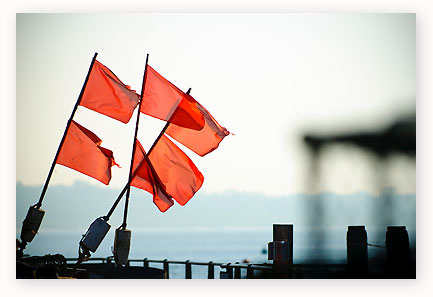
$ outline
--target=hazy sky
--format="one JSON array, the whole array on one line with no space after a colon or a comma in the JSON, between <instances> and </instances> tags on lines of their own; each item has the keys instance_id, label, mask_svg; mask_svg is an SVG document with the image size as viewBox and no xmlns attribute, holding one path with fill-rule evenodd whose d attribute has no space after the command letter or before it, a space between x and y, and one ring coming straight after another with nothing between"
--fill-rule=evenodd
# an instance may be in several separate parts
<instances>
[{"instance_id":1,"label":"hazy sky","mask_svg":"<svg viewBox=\"0 0 433 297\"><path fill-rule=\"evenodd\" d=\"M229 190L259 192L271 195L290 194L306 190L304 181L308 172L308 157L302 142L302 135L307 132L330 133L370 130L385 126L397 117L414 111L416 90L415 47L415 14L279 14L162 13L158 14L17 14L16 33L17 86L16 93L16 165L17 181L32 185L44 183L68 119L82 87L94 52L98 52L98 60L107 66L124 82L140 93L146 53L150 53L149 64L185 92L190 86L192 96L210 111L219 123L235 134L225 138L218 149L203 158L182 147L204 175L205 181L201 191L210 192ZM122 188L127 180L136 116L126 125L80 106L74 119L100 137L103 146L113 150L115 158L122 168L113 167L110 187ZM333 156L331 165L325 163L320 190L344 191L375 190L371 185L379 168L366 155L352 150L344 150ZM393 171L407 172L404 177L391 177L390 185L397 186L401 192L415 192L415 166L409 160L400 159L390 165ZM139 140L147 150L165 123L143 114L140 119ZM50 184L70 184L77 180L103 185L94 179L57 164Z\"/></svg>"}]
</instances>

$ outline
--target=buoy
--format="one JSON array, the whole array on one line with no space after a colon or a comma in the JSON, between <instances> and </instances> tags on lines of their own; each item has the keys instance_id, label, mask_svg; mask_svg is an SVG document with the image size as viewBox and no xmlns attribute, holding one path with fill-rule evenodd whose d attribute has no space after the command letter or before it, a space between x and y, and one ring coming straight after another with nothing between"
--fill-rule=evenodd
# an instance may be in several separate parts
<instances>
[{"instance_id":1,"label":"buoy","mask_svg":"<svg viewBox=\"0 0 433 297\"><path fill-rule=\"evenodd\" d=\"M23 222L23 224L20 237L22 241L29 242L31 242L35 236L40 226L45 213L45 211L39 208L34 207L36 206L31 206L29 209L25 219Z\"/></svg>"},{"instance_id":2,"label":"buoy","mask_svg":"<svg viewBox=\"0 0 433 297\"><path fill-rule=\"evenodd\" d=\"M92 223L80 242L80 245L89 250L93 252L95 252L104 238L111 227L111 225L105 220L101 217L99 218L98 218Z\"/></svg>"},{"instance_id":3,"label":"buoy","mask_svg":"<svg viewBox=\"0 0 433 297\"><path fill-rule=\"evenodd\" d=\"M129 254L131 237L131 230L118 228L117 230L116 228L115 236L113 252L115 262L119 265L125 265L127 262Z\"/></svg>"}]
</instances>

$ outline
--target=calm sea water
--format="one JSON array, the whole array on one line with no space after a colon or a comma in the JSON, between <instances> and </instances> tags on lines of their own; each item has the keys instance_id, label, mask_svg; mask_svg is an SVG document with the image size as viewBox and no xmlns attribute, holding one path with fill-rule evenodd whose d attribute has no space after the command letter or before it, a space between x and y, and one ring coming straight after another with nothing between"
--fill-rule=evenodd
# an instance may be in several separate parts
<instances>
[{"instance_id":1,"label":"calm sea water","mask_svg":"<svg viewBox=\"0 0 433 297\"><path fill-rule=\"evenodd\" d=\"M210 261L228 263L241 262L245 259L249 259L252 263L267 263L267 254L263 253L267 248L267 243L272 241L272 229L222 229L168 230L163 229L159 230L132 230L131 249L129 259L141 259L145 258L161 260L166 259L173 260ZM346 263L346 230L343 229L325 233L321 232L294 232L294 263L300 263L307 261L323 261L329 263ZM78 254L78 244L84 231L41 231L32 242L28 244L25 252L30 255L63 254L67 258L76 258ZM107 257L112 255L111 249L114 239L114 230L110 230L93 257ZM170 278L185 278L184 265L172 265L170 267ZM192 267L193 278L207 278L207 266L193 266ZM320 246L314 246L314 239L322 234ZM163 264L155 263L151 267L161 268ZM214 276L218 277L220 269L216 267ZM379 244L384 242L379 237Z\"/></svg>"}]
</instances>

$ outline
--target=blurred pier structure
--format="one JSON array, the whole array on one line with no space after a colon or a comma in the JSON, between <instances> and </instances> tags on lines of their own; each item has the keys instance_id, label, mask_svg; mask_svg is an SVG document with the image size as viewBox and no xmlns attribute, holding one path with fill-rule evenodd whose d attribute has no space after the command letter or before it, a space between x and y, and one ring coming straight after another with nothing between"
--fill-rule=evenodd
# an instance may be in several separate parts
<instances>
[{"instance_id":1,"label":"blurred pier structure","mask_svg":"<svg viewBox=\"0 0 433 297\"><path fill-rule=\"evenodd\" d=\"M324 225L327 214L325 210L324 199L320 199L320 189L326 188L326 179L332 177L334 172L328 172L334 170L333 166L327 166L325 173L321 165L332 152L338 152L338 157L343 159L346 165L351 168L352 172L343 177L356 183L359 176L356 171L369 168L368 181L379 195L380 206L372 208L369 213L370 217L370 222L374 222L375 226L380 229L392 225L401 225L400 218L396 217L393 202L394 188L389 186L391 179L395 174L393 165L402 161L411 166L416 166L416 115L414 113L406 117L398 119L381 129L373 131L323 135L323 134L308 133L304 135L303 140L309 152L310 160L310 166L307 172L306 187L310 192L317 193L313 197L313 208L309 203L304 212L310 228L317 228ZM321 246L325 239L323 234L311 238L312 245ZM341 210L347 214L358 212L358 210L349 208ZM355 163L360 160L366 164L360 168L355 168ZM357 153L360 157L359 160L355 160ZM336 183L344 184L343 180ZM416 180L413 176L409 180ZM379 241L379 237L372 240Z\"/></svg>"}]
</instances>

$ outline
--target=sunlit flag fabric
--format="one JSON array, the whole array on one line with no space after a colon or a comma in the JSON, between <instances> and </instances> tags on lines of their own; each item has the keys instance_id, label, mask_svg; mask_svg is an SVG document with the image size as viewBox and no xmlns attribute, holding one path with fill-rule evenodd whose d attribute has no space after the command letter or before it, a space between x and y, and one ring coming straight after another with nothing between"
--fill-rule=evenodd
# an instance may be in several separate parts
<instances>
[{"instance_id":1,"label":"sunlit flag fabric","mask_svg":"<svg viewBox=\"0 0 433 297\"><path fill-rule=\"evenodd\" d=\"M194 104L203 116L205 120L205 124L201 130L195 130L184 128L173 123L168 126L166 133L199 155L203 156L211 152L217 148L224 137L231 133L225 128L219 125L217 121L212 116L203 106L188 95L187 98L190 103Z\"/></svg>"},{"instance_id":2,"label":"sunlit flag fabric","mask_svg":"<svg viewBox=\"0 0 433 297\"><path fill-rule=\"evenodd\" d=\"M203 116L195 104L185 99L187 95L153 69L153 68L147 64L145 82L145 86L140 111L145 114L152 116L165 121L169 121L179 126L195 130L201 130L205 123ZM175 115L172 114L177 110Z\"/></svg>"},{"instance_id":3,"label":"sunlit flag fabric","mask_svg":"<svg viewBox=\"0 0 433 297\"><path fill-rule=\"evenodd\" d=\"M115 161L111 150L101 147L102 140L92 132L74 121L72 121L67 133L65 140L62 146L58 157L56 163L60 164L80 172L96 179L107 185L108 185L111 179L111 167L115 165L119 166Z\"/></svg>"},{"instance_id":4,"label":"sunlit flag fabric","mask_svg":"<svg viewBox=\"0 0 433 297\"><path fill-rule=\"evenodd\" d=\"M80 105L120 121L124 123L128 123L139 100L139 95L128 86L122 83L113 72L97 60L95 60L81 100Z\"/></svg>"},{"instance_id":5,"label":"sunlit flag fabric","mask_svg":"<svg viewBox=\"0 0 433 297\"><path fill-rule=\"evenodd\" d=\"M181 205L185 205L190 200L203 184L204 178L202 174L188 156L166 136L162 134L162 136L148 156L162 182L165 186L166 191Z\"/></svg>"},{"instance_id":6,"label":"sunlit flag fabric","mask_svg":"<svg viewBox=\"0 0 433 297\"><path fill-rule=\"evenodd\" d=\"M166 192L165 188L154 169L138 139L137 138L135 153L133 163L133 177L131 181L131 186L133 186L145 190L153 195L153 201L160 211L164 212L174 204L172 197Z\"/></svg>"}]
</instances>

